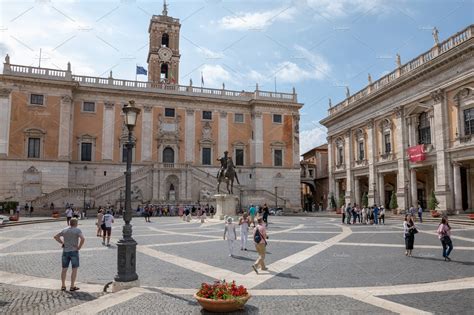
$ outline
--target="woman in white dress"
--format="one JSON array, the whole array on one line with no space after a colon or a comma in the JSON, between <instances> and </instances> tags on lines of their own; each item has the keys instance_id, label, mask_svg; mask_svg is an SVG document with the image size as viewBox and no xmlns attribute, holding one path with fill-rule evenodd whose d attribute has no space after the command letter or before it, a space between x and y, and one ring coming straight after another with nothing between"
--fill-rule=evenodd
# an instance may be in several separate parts
<instances>
[{"instance_id":1,"label":"woman in white dress","mask_svg":"<svg viewBox=\"0 0 474 315\"><path fill-rule=\"evenodd\" d=\"M228 217L225 226L223 239L226 240L226 237L228 242L229 257L233 257L233 244L236 239L237 239L236 232L236 227L233 221L232 217Z\"/></svg>"}]
</instances>

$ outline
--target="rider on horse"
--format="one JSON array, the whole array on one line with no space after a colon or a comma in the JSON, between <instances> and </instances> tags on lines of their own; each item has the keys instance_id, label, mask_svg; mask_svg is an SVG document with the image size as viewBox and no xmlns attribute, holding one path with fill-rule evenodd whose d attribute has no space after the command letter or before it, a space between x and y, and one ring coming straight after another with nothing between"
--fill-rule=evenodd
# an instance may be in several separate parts
<instances>
[{"instance_id":1,"label":"rider on horse","mask_svg":"<svg viewBox=\"0 0 474 315\"><path fill-rule=\"evenodd\" d=\"M221 162L221 167L218 171L217 175L217 179L224 178L225 176L225 170L226 172L229 157L228 156L228 151L225 151L223 156L217 159L217 160Z\"/></svg>"}]
</instances>

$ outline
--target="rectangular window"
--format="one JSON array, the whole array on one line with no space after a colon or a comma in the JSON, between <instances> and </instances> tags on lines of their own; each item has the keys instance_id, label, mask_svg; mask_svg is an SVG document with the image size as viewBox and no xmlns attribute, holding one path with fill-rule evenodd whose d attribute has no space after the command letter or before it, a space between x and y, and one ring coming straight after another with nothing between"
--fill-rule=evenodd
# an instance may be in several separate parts
<instances>
[{"instance_id":1,"label":"rectangular window","mask_svg":"<svg viewBox=\"0 0 474 315\"><path fill-rule=\"evenodd\" d=\"M31 94L30 99L30 104L39 105L44 105L44 95L40 94Z\"/></svg>"},{"instance_id":2,"label":"rectangular window","mask_svg":"<svg viewBox=\"0 0 474 315\"><path fill-rule=\"evenodd\" d=\"M465 135L474 135L474 108L472 108L464 110L464 131Z\"/></svg>"},{"instance_id":3,"label":"rectangular window","mask_svg":"<svg viewBox=\"0 0 474 315\"><path fill-rule=\"evenodd\" d=\"M28 138L28 158L39 158L40 156L40 138Z\"/></svg>"},{"instance_id":4,"label":"rectangular window","mask_svg":"<svg viewBox=\"0 0 474 315\"><path fill-rule=\"evenodd\" d=\"M277 149L275 150L274 151L274 166L282 166L283 164L283 151L281 149Z\"/></svg>"},{"instance_id":5,"label":"rectangular window","mask_svg":"<svg viewBox=\"0 0 474 315\"><path fill-rule=\"evenodd\" d=\"M92 143L87 143L83 142L85 143L81 143L81 161L92 161Z\"/></svg>"},{"instance_id":6,"label":"rectangular window","mask_svg":"<svg viewBox=\"0 0 474 315\"><path fill-rule=\"evenodd\" d=\"M210 111L203 111L202 114L202 119L205 120L212 120L212 112Z\"/></svg>"},{"instance_id":7,"label":"rectangular window","mask_svg":"<svg viewBox=\"0 0 474 315\"><path fill-rule=\"evenodd\" d=\"M234 122L237 123L243 123L244 121L244 115L241 113L235 113L234 116Z\"/></svg>"},{"instance_id":8,"label":"rectangular window","mask_svg":"<svg viewBox=\"0 0 474 315\"><path fill-rule=\"evenodd\" d=\"M95 102L83 102L83 112L95 112Z\"/></svg>"},{"instance_id":9,"label":"rectangular window","mask_svg":"<svg viewBox=\"0 0 474 315\"><path fill-rule=\"evenodd\" d=\"M238 166L243 166L244 164L244 149L236 149L235 152L235 164Z\"/></svg>"},{"instance_id":10,"label":"rectangular window","mask_svg":"<svg viewBox=\"0 0 474 315\"><path fill-rule=\"evenodd\" d=\"M175 109L173 108L165 108L165 117L175 117Z\"/></svg>"},{"instance_id":11,"label":"rectangular window","mask_svg":"<svg viewBox=\"0 0 474 315\"><path fill-rule=\"evenodd\" d=\"M205 165L211 165L211 148L202 148L202 164Z\"/></svg>"},{"instance_id":12,"label":"rectangular window","mask_svg":"<svg viewBox=\"0 0 474 315\"><path fill-rule=\"evenodd\" d=\"M364 160L365 156L364 147L364 142L360 141L362 142L359 142L359 159L360 161Z\"/></svg>"},{"instance_id":13,"label":"rectangular window","mask_svg":"<svg viewBox=\"0 0 474 315\"><path fill-rule=\"evenodd\" d=\"M273 117L273 123L282 123L282 115L280 114L274 114Z\"/></svg>"},{"instance_id":14,"label":"rectangular window","mask_svg":"<svg viewBox=\"0 0 474 315\"><path fill-rule=\"evenodd\" d=\"M391 152L391 140L390 133L388 133L384 135L385 148L385 152L386 154Z\"/></svg>"}]
</instances>

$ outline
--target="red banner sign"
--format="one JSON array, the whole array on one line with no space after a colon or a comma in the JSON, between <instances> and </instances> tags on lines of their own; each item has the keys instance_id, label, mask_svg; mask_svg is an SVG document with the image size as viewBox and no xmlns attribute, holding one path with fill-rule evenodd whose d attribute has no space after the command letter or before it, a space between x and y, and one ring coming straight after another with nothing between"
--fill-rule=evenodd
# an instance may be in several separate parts
<instances>
[{"instance_id":1,"label":"red banner sign","mask_svg":"<svg viewBox=\"0 0 474 315\"><path fill-rule=\"evenodd\" d=\"M411 163L412 162L420 162L425 160L426 159L426 155L424 149L424 145L422 144L423 145L418 145L411 147L408 148L408 155Z\"/></svg>"}]
</instances>

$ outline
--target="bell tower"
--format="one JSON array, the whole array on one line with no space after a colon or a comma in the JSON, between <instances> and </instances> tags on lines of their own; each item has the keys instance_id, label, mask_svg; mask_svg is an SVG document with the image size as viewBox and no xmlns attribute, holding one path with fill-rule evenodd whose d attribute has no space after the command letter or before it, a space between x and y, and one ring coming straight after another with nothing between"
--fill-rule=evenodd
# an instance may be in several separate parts
<instances>
[{"instance_id":1,"label":"bell tower","mask_svg":"<svg viewBox=\"0 0 474 315\"><path fill-rule=\"evenodd\" d=\"M154 15L150 21L148 32L149 32L149 51L147 60L148 66L148 80L152 82L158 83L179 84L179 63L180 59L179 46L179 36L181 24L178 19L173 18L168 15L166 0L164 0L162 15Z\"/></svg>"}]
</instances>

